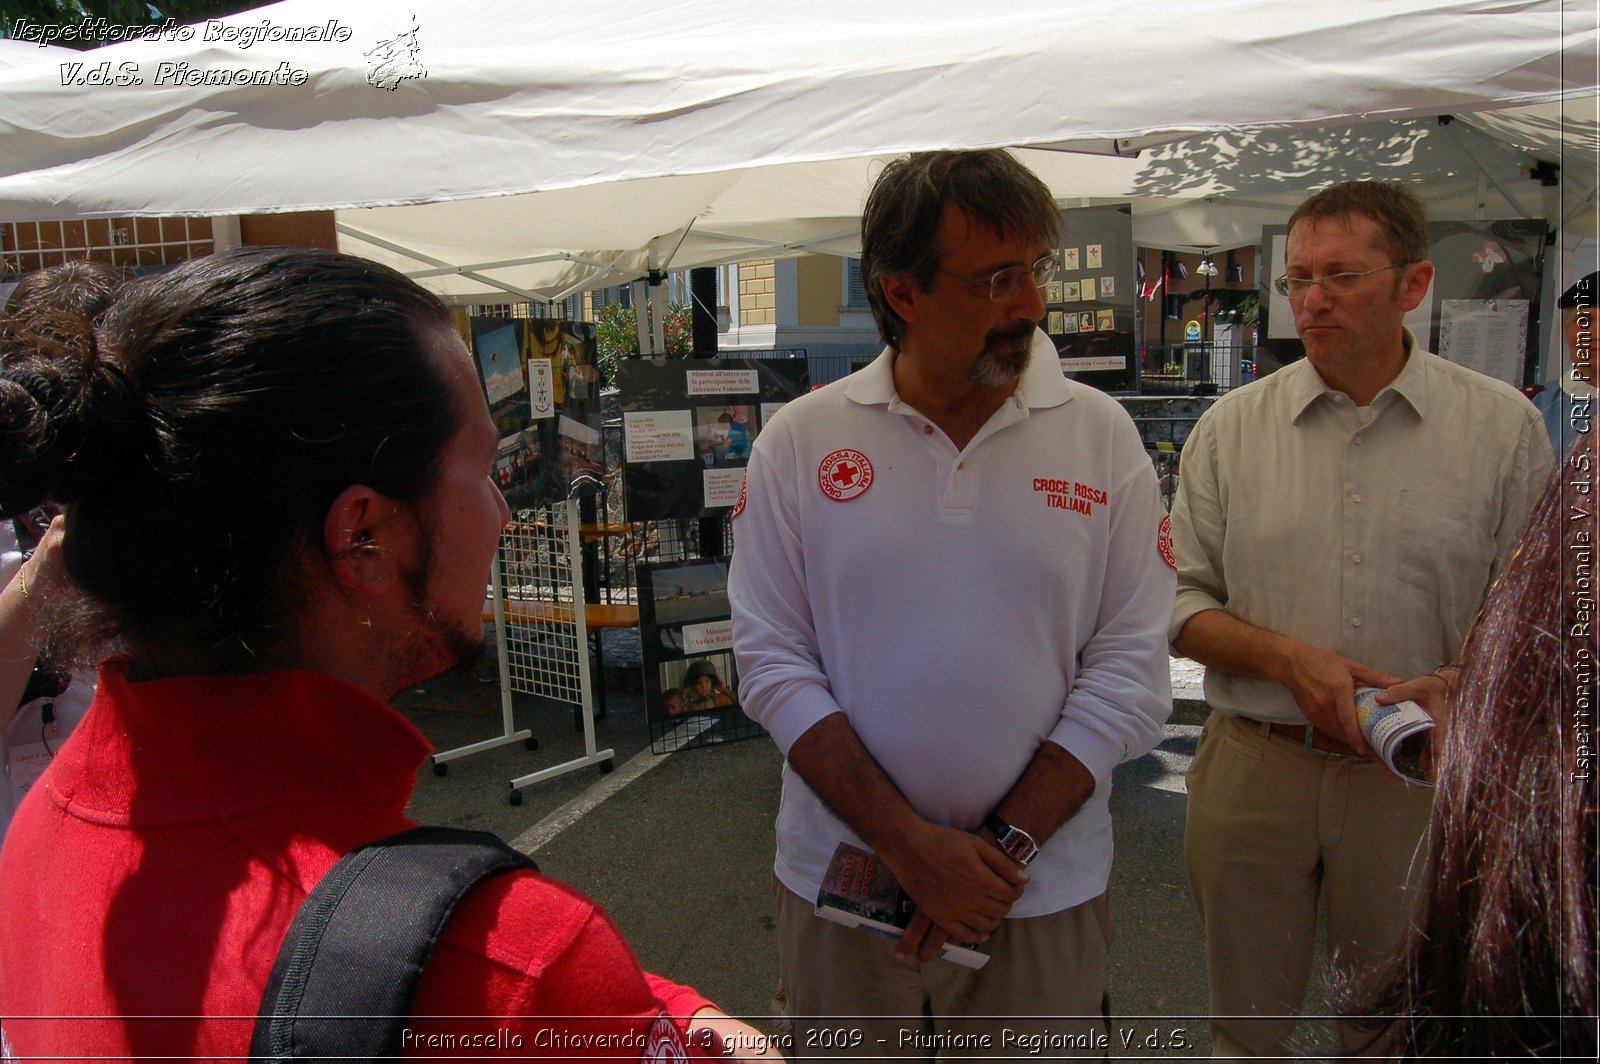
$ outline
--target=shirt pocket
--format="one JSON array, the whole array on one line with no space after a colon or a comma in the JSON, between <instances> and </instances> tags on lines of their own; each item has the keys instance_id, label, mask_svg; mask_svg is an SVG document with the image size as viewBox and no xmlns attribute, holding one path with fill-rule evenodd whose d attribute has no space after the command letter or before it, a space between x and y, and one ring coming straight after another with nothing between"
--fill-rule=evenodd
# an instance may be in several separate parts
<instances>
[{"instance_id":1,"label":"shirt pocket","mask_svg":"<svg viewBox=\"0 0 1600 1064\"><path fill-rule=\"evenodd\" d=\"M1406 489L1401 492L1399 565L1398 578L1407 586L1400 589L1415 611L1411 619L1412 651L1425 659L1448 658L1454 651L1449 645L1471 622L1488 582L1494 558L1492 515L1486 499L1471 501L1420 489Z\"/></svg>"}]
</instances>

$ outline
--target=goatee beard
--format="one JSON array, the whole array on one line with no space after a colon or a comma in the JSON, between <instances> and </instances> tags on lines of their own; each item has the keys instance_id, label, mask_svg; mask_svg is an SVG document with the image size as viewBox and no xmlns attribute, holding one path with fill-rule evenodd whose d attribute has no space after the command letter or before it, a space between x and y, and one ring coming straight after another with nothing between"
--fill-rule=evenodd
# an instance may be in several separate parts
<instances>
[{"instance_id":1,"label":"goatee beard","mask_svg":"<svg viewBox=\"0 0 1600 1064\"><path fill-rule=\"evenodd\" d=\"M1025 323L1023 327L991 331L985 338L985 346L967 372L968 379L981 386L996 387L1012 382L1020 377L1031 361L1031 336L1034 330L1033 323ZM1015 353L1001 349L1021 342L1020 352Z\"/></svg>"}]
</instances>

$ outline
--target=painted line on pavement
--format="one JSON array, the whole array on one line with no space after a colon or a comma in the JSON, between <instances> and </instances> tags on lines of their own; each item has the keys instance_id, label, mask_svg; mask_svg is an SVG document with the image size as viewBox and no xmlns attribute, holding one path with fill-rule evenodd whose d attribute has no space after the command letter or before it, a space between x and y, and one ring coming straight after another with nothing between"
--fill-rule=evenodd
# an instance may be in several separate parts
<instances>
[{"instance_id":1,"label":"painted line on pavement","mask_svg":"<svg viewBox=\"0 0 1600 1064\"><path fill-rule=\"evenodd\" d=\"M672 752L716 722L713 718L691 718L663 736L669 747L669 753L655 754L648 746L596 783L543 818L525 832L510 841L512 846L523 853L531 855L624 788L667 760Z\"/></svg>"}]
</instances>

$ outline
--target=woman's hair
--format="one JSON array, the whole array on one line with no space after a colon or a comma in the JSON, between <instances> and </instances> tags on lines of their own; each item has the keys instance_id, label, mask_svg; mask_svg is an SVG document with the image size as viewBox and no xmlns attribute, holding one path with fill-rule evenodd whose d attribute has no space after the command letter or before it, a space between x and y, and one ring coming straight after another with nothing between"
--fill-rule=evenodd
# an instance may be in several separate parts
<instances>
[{"instance_id":1,"label":"woman's hair","mask_svg":"<svg viewBox=\"0 0 1600 1064\"><path fill-rule=\"evenodd\" d=\"M1394 1052L1402 1059L1489 1058L1540 1055L1596 1058L1596 806L1592 762L1596 657L1595 600L1597 433L1581 436L1547 483L1463 651L1463 669L1454 690L1430 830L1430 879L1418 922L1370 1013L1392 1026Z\"/></svg>"},{"instance_id":2,"label":"woman's hair","mask_svg":"<svg viewBox=\"0 0 1600 1064\"><path fill-rule=\"evenodd\" d=\"M130 277L125 271L111 264L93 261L73 261L49 267L27 274L17 285L0 309L0 365L4 362L5 352L25 335L36 337L52 330L64 330L68 336L78 336L85 325L96 320L109 305L115 292Z\"/></svg>"},{"instance_id":3,"label":"woman's hair","mask_svg":"<svg viewBox=\"0 0 1600 1064\"><path fill-rule=\"evenodd\" d=\"M388 267L325 250L260 247L232 249L123 286L97 325L23 322L7 344L0 380L0 513L15 514L50 498L68 509L63 560L83 599L57 615L52 650L86 657L119 638L170 640L225 669L264 667L272 650L288 644L300 595L289 558L300 544L319 541L323 518L338 493L359 482L407 503L422 499L433 484L436 461L457 426L444 372L431 349L431 332L449 327L448 313L438 299Z\"/></svg>"}]
</instances>

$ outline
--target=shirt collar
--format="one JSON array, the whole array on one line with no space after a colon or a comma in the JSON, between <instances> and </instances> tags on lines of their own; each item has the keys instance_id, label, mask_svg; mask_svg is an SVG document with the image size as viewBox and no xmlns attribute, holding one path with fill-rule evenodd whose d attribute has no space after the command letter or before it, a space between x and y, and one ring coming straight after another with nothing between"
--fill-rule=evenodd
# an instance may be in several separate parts
<instances>
[{"instance_id":1,"label":"shirt collar","mask_svg":"<svg viewBox=\"0 0 1600 1064\"><path fill-rule=\"evenodd\" d=\"M1373 399L1374 405L1391 391L1411 406L1420 418L1425 415L1428 372L1427 353L1419 348L1409 327L1402 326L1402 336L1406 359L1400 373ZM1328 385L1307 359L1302 359L1306 364L1302 372L1291 379L1291 420L1297 421L1316 400L1339 393Z\"/></svg>"},{"instance_id":2,"label":"shirt collar","mask_svg":"<svg viewBox=\"0 0 1600 1064\"><path fill-rule=\"evenodd\" d=\"M1054 344L1042 330L1036 329L1031 342L1031 358L1011 399L1029 410L1062 405L1073 398L1073 388L1061 371L1059 356ZM898 352L891 346L885 348L877 359L851 376L845 393L851 401L864 405L888 405L898 398L893 379L893 362Z\"/></svg>"},{"instance_id":3,"label":"shirt collar","mask_svg":"<svg viewBox=\"0 0 1600 1064\"><path fill-rule=\"evenodd\" d=\"M387 704L359 688L325 674L298 671L171 678L137 683L127 680L125 661L114 659L102 664L95 702L56 761L49 779L55 800L84 817L108 822L173 823L213 821L292 801L347 802L386 806L399 814L414 788L417 767L433 748L425 737Z\"/></svg>"}]
</instances>

